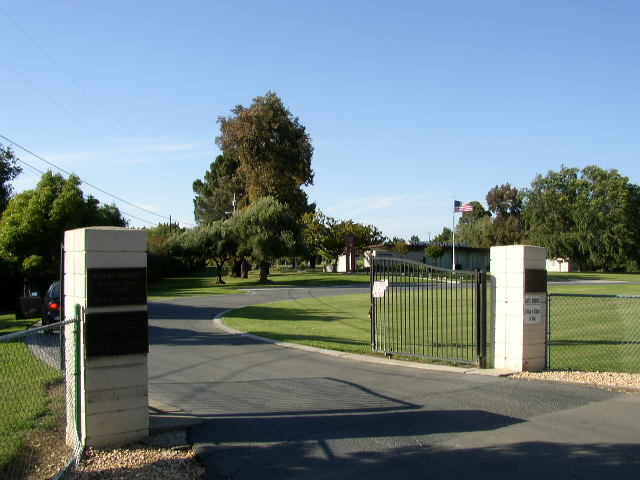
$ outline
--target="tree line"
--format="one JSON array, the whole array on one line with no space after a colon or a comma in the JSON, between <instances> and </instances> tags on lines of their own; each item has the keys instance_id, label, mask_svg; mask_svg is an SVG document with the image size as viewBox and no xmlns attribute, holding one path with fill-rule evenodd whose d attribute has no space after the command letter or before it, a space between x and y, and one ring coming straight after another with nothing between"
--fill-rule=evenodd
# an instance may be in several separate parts
<instances>
[{"instance_id":1,"label":"tree line","mask_svg":"<svg viewBox=\"0 0 640 480\"><path fill-rule=\"evenodd\" d=\"M35 290L42 295L54 278L58 278L60 270L61 245L65 231L88 226L126 226L127 222L115 205L104 205L91 195L85 196L80 187L80 179L73 174L67 178L49 171L44 173L35 188L13 195L13 188L9 182L15 179L22 171L11 148L0 146L0 303L7 306L19 295Z\"/></svg>"},{"instance_id":2,"label":"tree line","mask_svg":"<svg viewBox=\"0 0 640 480\"><path fill-rule=\"evenodd\" d=\"M490 189L485 198L487 209L478 201L469 202L474 206L473 211L463 213L456 226L455 240L473 247L488 247L496 245L525 244L546 246L548 258L568 258L582 270L625 271L638 271L640 260L640 188L614 169L605 170L597 166L588 166L582 169L561 166L559 170L536 175L529 187L518 190L507 183ZM451 242L451 230L445 228L437 240Z\"/></svg>"}]
</instances>

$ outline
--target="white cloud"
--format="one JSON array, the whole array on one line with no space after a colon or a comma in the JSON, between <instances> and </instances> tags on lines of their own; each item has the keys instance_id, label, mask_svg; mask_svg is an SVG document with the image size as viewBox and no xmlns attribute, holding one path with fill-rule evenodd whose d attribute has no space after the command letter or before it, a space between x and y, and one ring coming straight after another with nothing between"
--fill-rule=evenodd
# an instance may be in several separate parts
<instances>
[{"instance_id":1,"label":"white cloud","mask_svg":"<svg viewBox=\"0 0 640 480\"><path fill-rule=\"evenodd\" d=\"M204 157L213 157L213 146L210 140L190 141L171 141L155 139L121 138L116 138L109 141L103 148L96 146L98 148L63 152L51 152L42 156L53 163L69 170L80 165L85 166L89 163L97 166L102 165L160 163L169 163L179 160L185 160Z\"/></svg>"},{"instance_id":2,"label":"white cloud","mask_svg":"<svg viewBox=\"0 0 640 480\"><path fill-rule=\"evenodd\" d=\"M348 218L356 216L366 212L383 210L395 207L400 208L405 208L410 207L410 209L438 206L442 206L442 202L438 202L428 201L425 194L411 194L407 195L387 196L376 196L362 197L345 201L327 208L326 212L332 214L335 212L338 217L343 218Z\"/></svg>"}]
</instances>

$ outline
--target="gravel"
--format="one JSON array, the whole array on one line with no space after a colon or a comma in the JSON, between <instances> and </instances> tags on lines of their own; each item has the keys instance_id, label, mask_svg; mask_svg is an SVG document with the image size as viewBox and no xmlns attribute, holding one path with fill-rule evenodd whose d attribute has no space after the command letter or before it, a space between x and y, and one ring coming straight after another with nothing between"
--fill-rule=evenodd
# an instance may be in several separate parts
<instances>
[{"instance_id":1,"label":"gravel","mask_svg":"<svg viewBox=\"0 0 640 480\"><path fill-rule=\"evenodd\" d=\"M166 434L153 436L146 442L115 449L103 449L87 448L77 469L76 476L77 480L126 480L130 479L151 480L200 480L204 474L204 469L198 461L192 447L186 444L186 434L182 432L173 432Z\"/></svg>"},{"instance_id":2,"label":"gravel","mask_svg":"<svg viewBox=\"0 0 640 480\"><path fill-rule=\"evenodd\" d=\"M541 380L580 384L603 388L610 390L640 394L640 374L605 372L589 372L567 371L545 371L543 372L523 372L511 375L510 378L524 379L529 380Z\"/></svg>"}]
</instances>

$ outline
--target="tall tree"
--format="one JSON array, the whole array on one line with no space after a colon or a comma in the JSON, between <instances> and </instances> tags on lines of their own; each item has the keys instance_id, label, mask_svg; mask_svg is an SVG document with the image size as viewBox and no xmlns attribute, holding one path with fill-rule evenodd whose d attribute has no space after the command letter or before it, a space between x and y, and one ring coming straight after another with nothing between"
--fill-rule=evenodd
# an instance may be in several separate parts
<instances>
[{"instance_id":1,"label":"tall tree","mask_svg":"<svg viewBox=\"0 0 640 480\"><path fill-rule=\"evenodd\" d=\"M523 216L527 222L529 241L546 247L550 257L570 258L586 269L600 269L609 270L626 268L631 263L638 263L640 256L637 246L640 242L640 187L630 182L616 170L605 170L596 166L588 166L581 170L562 166L559 172L551 171L545 176L537 175L525 193Z\"/></svg>"},{"instance_id":2,"label":"tall tree","mask_svg":"<svg viewBox=\"0 0 640 480\"><path fill-rule=\"evenodd\" d=\"M0 221L0 254L16 265L30 285L41 289L57 275L59 267L60 247L65 230L89 226L127 226L116 206L102 206L91 195L85 198L81 190L79 178L73 175L66 179L59 174L53 174L49 171L44 174L35 189L21 192L11 199Z\"/></svg>"},{"instance_id":3,"label":"tall tree","mask_svg":"<svg viewBox=\"0 0 640 480\"><path fill-rule=\"evenodd\" d=\"M10 147L4 147L0 143L0 216L4 210L5 210L13 192L13 189L9 182L16 178L22 170L20 166L17 163L17 159Z\"/></svg>"},{"instance_id":4,"label":"tall tree","mask_svg":"<svg viewBox=\"0 0 640 480\"><path fill-rule=\"evenodd\" d=\"M216 266L216 272L217 278L216 283L221 284L225 283L222 278L224 264L234 255L238 245L236 238L230 227L229 222L225 221L217 221L210 224L201 225L186 231L180 235L173 237L170 243L170 248L176 255L184 255L199 262L212 261Z\"/></svg>"},{"instance_id":5,"label":"tall tree","mask_svg":"<svg viewBox=\"0 0 640 480\"><path fill-rule=\"evenodd\" d=\"M517 189L508 183L500 186L496 185L487 194L486 199L489 211L494 215L493 221L491 227L488 232L488 238L490 245L504 245L517 244L521 242L524 236L524 224L521 216L522 204L522 198Z\"/></svg>"},{"instance_id":6,"label":"tall tree","mask_svg":"<svg viewBox=\"0 0 640 480\"><path fill-rule=\"evenodd\" d=\"M204 179L198 179L193 182L193 190L196 195L194 199L194 213L197 223L207 223L228 218L234 210L244 208L247 204L246 188L238 173L239 162L228 156L219 155L211 165L209 170L205 172Z\"/></svg>"},{"instance_id":7,"label":"tall tree","mask_svg":"<svg viewBox=\"0 0 640 480\"><path fill-rule=\"evenodd\" d=\"M232 109L232 115L218 118L221 134L216 138L216 142L221 149L225 157L236 159L238 163L237 171L246 188L249 203L255 203L261 198L270 196L287 205L299 216L314 209L313 205L309 206L307 196L301 187L313 184L313 172L311 166L313 150L310 137L297 117L294 117L275 93L269 91L263 96L256 97L248 108L239 105Z\"/></svg>"},{"instance_id":8,"label":"tall tree","mask_svg":"<svg viewBox=\"0 0 640 480\"><path fill-rule=\"evenodd\" d=\"M346 235L352 235L356 236L356 252L361 255L369 246L382 243L385 239L381 231L376 226L362 224L349 220L340 220L324 215L320 210L313 213L306 213L302 219L305 227L303 231L306 245L310 252L321 255L325 261L336 264L340 255L344 252Z\"/></svg>"},{"instance_id":9,"label":"tall tree","mask_svg":"<svg viewBox=\"0 0 640 480\"><path fill-rule=\"evenodd\" d=\"M443 245L444 244L452 244L453 240L453 231L447 227L443 227L443 229L441 233L437 235L433 238L432 243L437 244Z\"/></svg>"},{"instance_id":10,"label":"tall tree","mask_svg":"<svg viewBox=\"0 0 640 480\"><path fill-rule=\"evenodd\" d=\"M468 245L475 248L486 248L490 247L489 232L492 226L491 212L487 211L480 203L472 200L473 210L469 212L463 212L456 226L456 241L460 243Z\"/></svg>"},{"instance_id":11,"label":"tall tree","mask_svg":"<svg viewBox=\"0 0 640 480\"><path fill-rule=\"evenodd\" d=\"M273 197L263 197L242 211L236 213L227 221L238 242L236 255L243 258L249 257L259 264L260 268L259 283L268 283L269 266L274 260L286 256L293 256L303 253L304 245L300 225L291 209L281 203Z\"/></svg>"}]
</instances>

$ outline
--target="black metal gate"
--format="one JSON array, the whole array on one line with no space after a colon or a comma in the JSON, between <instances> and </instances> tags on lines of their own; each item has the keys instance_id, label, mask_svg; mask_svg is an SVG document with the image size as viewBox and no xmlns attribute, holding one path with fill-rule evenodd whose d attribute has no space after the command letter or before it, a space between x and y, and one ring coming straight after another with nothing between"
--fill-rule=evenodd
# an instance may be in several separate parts
<instances>
[{"instance_id":1,"label":"black metal gate","mask_svg":"<svg viewBox=\"0 0 640 480\"><path fill-rule=\"evenodd\" d=\"M371 344L374 351L395 355L413 356L459 363L472 364L485 368L487 359L487 306L486 271L464 271L443 269L412 261L392 258L374 258L371 265Z\"/></svg>"}]
</instances>

